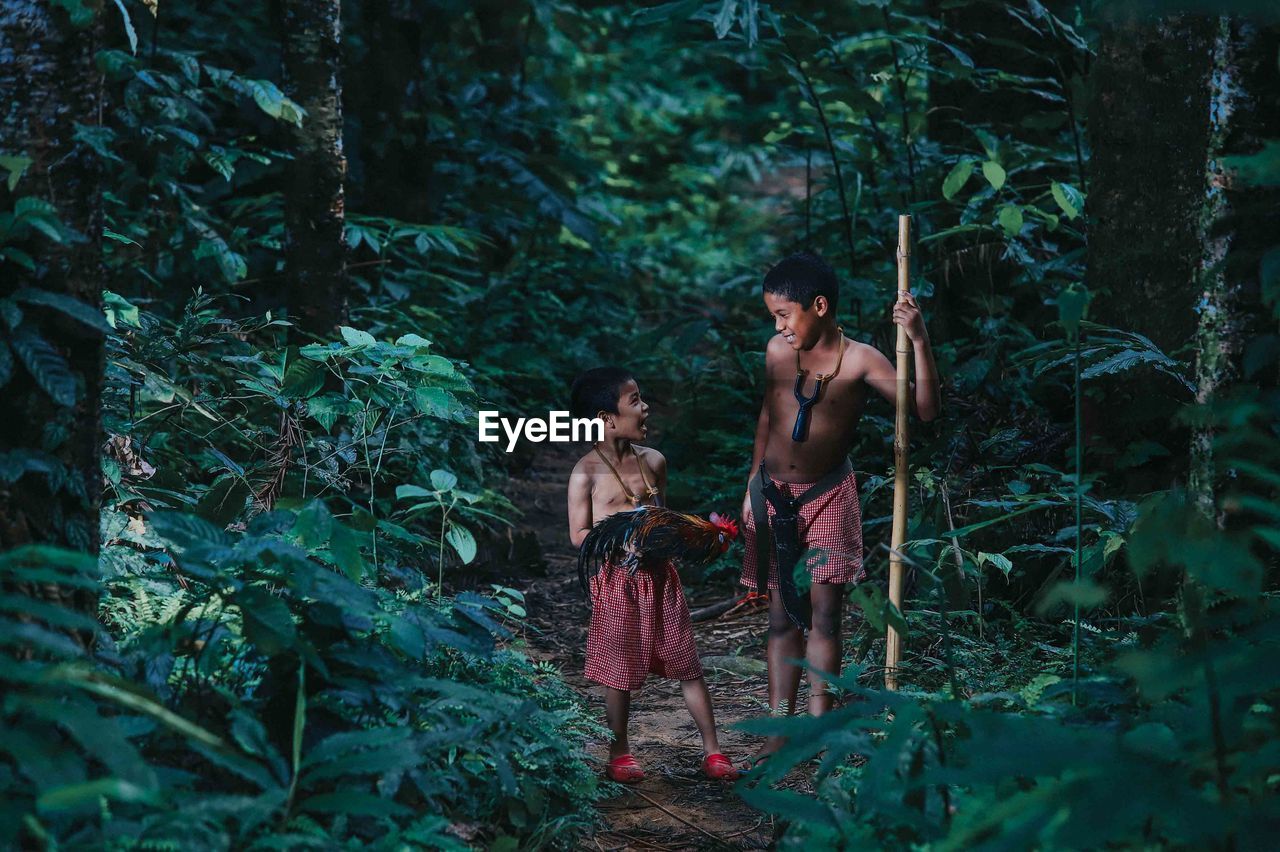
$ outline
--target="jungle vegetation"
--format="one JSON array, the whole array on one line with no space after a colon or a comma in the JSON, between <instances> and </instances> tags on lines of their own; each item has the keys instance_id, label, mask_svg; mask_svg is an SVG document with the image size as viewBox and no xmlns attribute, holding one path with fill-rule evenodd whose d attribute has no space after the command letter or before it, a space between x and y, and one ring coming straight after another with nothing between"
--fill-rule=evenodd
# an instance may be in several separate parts
<instances>
[{"instance_id":1,"label":"jungle vegetation","mask_svg":"<svg viewBox=\"0 0 1280 852\"><path fill-rule=\"evenodd\" d=\"M570 846L591 829L603 788L583 746L599 729L552 667L531 661L513 635L526 615L519 587L527 571L505 537L521 510L500 488L533 448L510 454L475 441L476 409L557 410L580 364L626 362L662 411L673 503L698 512L738 506L761 389L758 362L770 329L757 291L768 264L798 247L819 250L841 274L845 330L889 352L897 215L914 216L916 280L944 381L944 417L913 434L909 596L902 612L884 598L893 414L883 405L863 420L858 451L872 580L850 593L867 627L851 638L842 709L823 717L752 722L793 734L787 751L739 794L780 822L782 848L1268 848L1280 823L1277 557L1280 552L1280 334L1280 28L1268 4L915 0L844 3L680 0L653 6L576 2L7 0L0 13L0 364L0 837L21 848L532 848ZM907 632L902 689L886 693L879 668L886 624ZM815 756L815 796L775 788L770 781ZM737 551L688 584L729 588Z\"/></svg>"}]
</instances>

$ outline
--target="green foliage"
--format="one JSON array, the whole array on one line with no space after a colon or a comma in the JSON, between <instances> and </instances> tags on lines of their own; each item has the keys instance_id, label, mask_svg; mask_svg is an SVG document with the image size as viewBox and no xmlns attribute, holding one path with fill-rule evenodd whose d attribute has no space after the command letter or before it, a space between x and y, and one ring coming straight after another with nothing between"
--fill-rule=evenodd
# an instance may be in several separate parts
<instances>
[{"instance_id":1,"label":"green foliage","mask_svg":"<svg viewBox=\"0 0 1280 852\"><path fill-rule=\"evenodd\" d=\"M589 822L583 805L594 796L595 783L574 748L588 729L579 706L558 683L514 651L494 652L494 637L507 635L497 620L512 617L511 609L469 592L440 605L354 581L310 554L323 548L307 515L278 510L252 519L243 533L232 535L189 513L158 513L106 552L105 624L118 639L111 668L92 662L61 630L97 631L94 620L11 594L7 610L9 650L36 649L38 662L7 657L4 752L15 762L5 778L4 834L89 832L194 848L242 845L275 832L389 838L414 829L416 811L446 814L456 820L481 820L537 847ZM33 548L5 554L4 584L47 583L78 589L98 589L94 561L81 555ZM328 519L329 547L345 525Z\"/></svg>"},{"instance_id":2,"label":"green foliage","mask_svg":"<svg viewBox=\"0 0 1280 852\"><path fill-rule=\"evenodd\" d=\"M60 607L12 594L7 622L4 834L34 837L122 837L194 848L346 838L456 846L455 823L485 823L487 832L533 846L561 843L588 824L595 783L578 750L589 724L554 676L493 642L510 636L501 623L524 616L509 590L499 602L468 592L447 599L427 591L422 511L395 512L385 477L419 477L466 506L466 516L490 524L507 506L486 489L466 490L420 448L435 446L443 459L461 408L475 397L470 382L421 335L404 334L391 344L353 327L342 328L342 341L303 347L273 345L278 320L228 321L200 293L173 322L113 296L106 425L112 437L103 466L112 506L103 513L103 578L83 555L33 549L4 555L5 589L47 583L101 597L104 656L91 657L62 631L98 634L97 622ZM38 457L11 455L4 461L7 480L52 468ZM79 306L19 292L13 302L53 308L84 321ZM454 525L449 540L464 547ZM421 811L449 817L421 820Z\"/></svg>"},{"instance_id":3,"label":"green foliage","mask_svg":"<svg viewBox=\"0 0 1280 852\"><path fill-rule=\"evenodd\" d=\"M591 822L597 787L580 748L596 730L553 669L524 658L510 630L527 614L518 581L488 545L516 510L496 489L527 457L476 447L475 408L561 409L576 371L604 361L631 366L654 407L654 437L672 464L671 502L700 512L739 506L769 327L758 298L761 270L801 246L823 252L842 276L841 319L848 334L887 351L897 213L914 215L916 280L946 385L946 419L913 433L912 584L901 612L882 591L891 415L871 400L856 448L872 579L850 595L865 620L849 644L859 662L838 684L849 704L823 719L762 720L752 729L791 733L791 744L742 795L787 821L784 848L1260 846L1274 814L1277 734L1268 655L1274 646L1275 400L1250 392L1207 410L1181 410L1192 389L1188 354L1086 319L1109 295L1084 289L1087 155L1080 104L1091 59L1087 15L1068 22L1041 4L962 3L994 32L956 27L917 4L785 5L719 0L650 6L345 4L347 324L320 339L299 337L283 305L285 167L308 117L278 78L279 33L264 4L175 7L134 30L128 3L97 60L109 106L75 138L104 165L106 314L40 286L45 254L87 239L59 223L20 150L0 152L7 193L0 212L0 319L0 389L34 386L55 412L38 442L0 451L0 486L33 477L55 497L87 503L83 476L60 455L85 384L52 328L107 336L100 577L82 555L37 548L4 553L0 831L31 844L78 846L524 848L570 844ZM1235 490L1222 501L1225 530L1191 512L1167 484L1180 476L1186 426L1210 423ZM900 695L870 688L889 624L909 637ZM1241 181L1274 184L1275 144L1225 162ZM28 593L47 584L99 600L99 622ZM818 758L816 796L771 787L786 766ZM1272 334L1250 348L1245 377L1264 375L1280 351ZM1263 298L1280 303L1275 251L1258 262ZM490 598L463 591L481 569L501 572ZM735 552L690 582L738 573ZM94 20L88 4L60 3L78 27ZM50 524L74 532L74 522L51 500ZM1133 438L1110 424L1155 425Z\"/></svg>"},{"instance_id":4,"label":"green foliage","mask_svg":"<svg viewBox=\"0 0 1280 852\"><path fill-rule=\"evenodd\" d=\"M1224 501L1240 519L1224 532L1176 493L1156 495L1144 503L1125 550L1130 567L1149 584L1166 575L1182 584L1180 612L1112 619L1095 635L1097 668L1081 685L1082 706L1072 707L1068 682L1052 672L1040 676L1019 692L993 691L962 698L917 692L889 693L861 686L857 671L847 672L840 684L861 701L821 719L760 722L753 728L790 734L794 744L744 794L749 800L792 821L783 847L849 844L895 837L894 846L926 842L938 848L1089 847L1104 845L1262 848L1277 815L1274 783L1279 763L1275 681L1267 674L1276 627L1275 594L1264 590L1261 578L1276 556L1275 514L1267 509L1280 467L1268 415L1241 399L1217 415L1242 427L1219 444L1229 463L1252 471ZM816 801L800 804L768 787L787 767L823 751ZM863 757L852 765L843 759L852 753ZM1244 461L1261 451L1261 462Z\"/></svg>"}]
</instances>

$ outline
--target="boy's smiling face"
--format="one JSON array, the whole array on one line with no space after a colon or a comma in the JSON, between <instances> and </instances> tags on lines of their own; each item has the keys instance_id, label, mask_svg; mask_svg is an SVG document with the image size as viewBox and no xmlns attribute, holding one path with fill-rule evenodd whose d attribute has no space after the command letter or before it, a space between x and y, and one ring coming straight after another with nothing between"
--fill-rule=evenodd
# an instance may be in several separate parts
<instances>
[{"instance_id":1,"label":"boy's smiling face","mask_svg":"<svg viewBox=\"0 0 1280 852\"><path fill-rule=\"evenodd\" d=\"M600 412L599 416L605 420L609 437L624 438L634 441L642 440L647 434L646 424L649 406L642 400L637 382L632 378L620 386L617 407L618 413Z\"/></svg>"},{"instance_id":2,"label":"boy's smiling face","mask_svg":"<svg viewBox=\"0 0 1280 852\"><path fill-rule=\"evenodd\" d=\"M829 311L829 304L826 298L820 295L815 298L812 305L808 309L778 293L764 292L765 304L775 322L775 330L782 335L788 344L795 350L809 350L820 340L824 320Z\"/></svg>"}]
</instances>

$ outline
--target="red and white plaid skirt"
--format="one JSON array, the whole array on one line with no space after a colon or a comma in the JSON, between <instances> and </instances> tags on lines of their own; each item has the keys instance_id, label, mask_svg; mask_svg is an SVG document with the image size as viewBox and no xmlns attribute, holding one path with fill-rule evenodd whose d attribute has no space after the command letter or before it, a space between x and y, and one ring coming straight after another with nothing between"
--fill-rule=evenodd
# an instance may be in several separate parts
<instances>
[{"instance_id":1,"label":"red and white plaid skirt","mask_svg":"<svg viewBox=\"0 0 1280 852\"><path fill-rule=\"evenodd\" d=\"M589 680L624 691L639 688L650 674L684 681L702 677L703 671L694 641L689 610L675 566L670 560L650 566L642 564L632 576L625 569L605 563L590 581L592 609L587 641L585 675Z\"/></svg>"},{"instance_id":2,"label":"red and white plaid skirt","mask_svg":"<svg viewBox=\"0 0 1280 852\"><path fill-rule=\"evenodd\" d=\"M813 583L840 584L861 582L866 576L862 558L863 552L859 495L855 474L851 471L838 485L800 508L799 533L803 553L811 549L822 551L808 558L807 566ZM755 519L751 518L744 526L744 555L740 584L754 588L758 582ZM775 480L779 488L790 498L795 498L814 483L788 483ZM778 589L777 566L771 540L768 589ZM772 517L775 513L773 505L766 502L768 515Z\"/></svg>"}]
</instances>

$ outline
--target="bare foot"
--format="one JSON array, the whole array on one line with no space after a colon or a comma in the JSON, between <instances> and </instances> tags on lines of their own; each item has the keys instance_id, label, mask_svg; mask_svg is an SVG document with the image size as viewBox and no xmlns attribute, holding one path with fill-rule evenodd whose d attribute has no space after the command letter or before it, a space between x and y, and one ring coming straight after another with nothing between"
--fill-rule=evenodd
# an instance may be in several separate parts
<instances>
[{"instance_id":1,"label":"bare foot","mask_svg":"<svg viewBox=\"0 0 1280 852\"><path fill-rule=\"evenodd\" d=\"M748 769L754 769L762 762L785 746L786 742L786 738L779 736L769 736L749 761Z\"/></svg>"}]
</instances>

